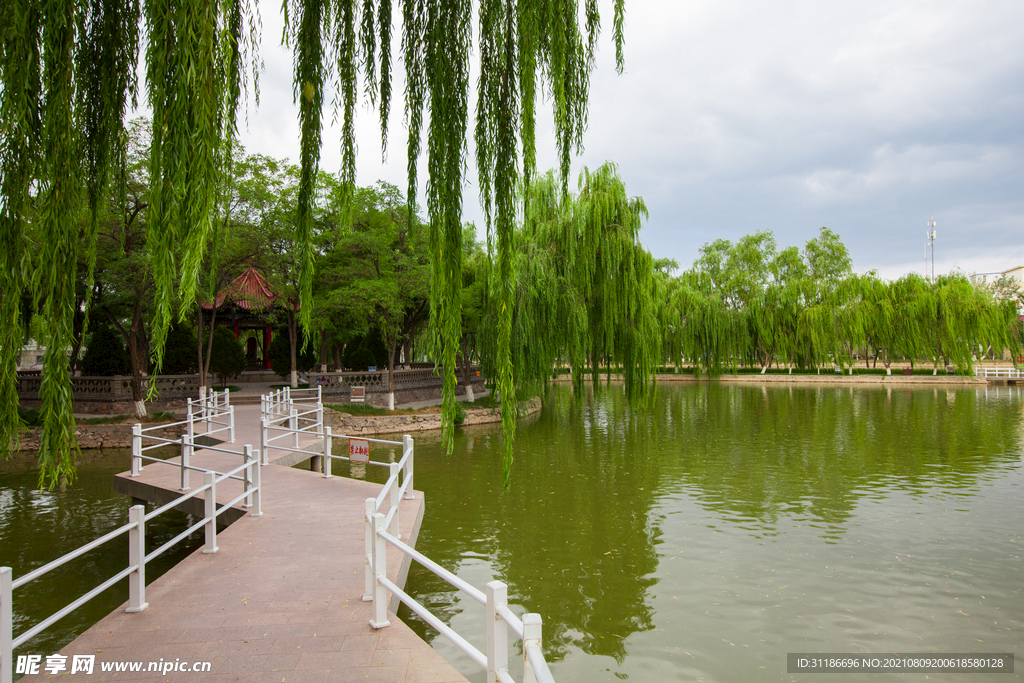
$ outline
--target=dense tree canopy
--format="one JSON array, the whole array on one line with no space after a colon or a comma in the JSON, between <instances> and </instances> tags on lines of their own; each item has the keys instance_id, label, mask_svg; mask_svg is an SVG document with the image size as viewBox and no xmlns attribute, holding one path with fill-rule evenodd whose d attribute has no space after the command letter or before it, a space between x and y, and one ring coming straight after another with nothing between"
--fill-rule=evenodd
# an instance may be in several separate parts
<instances>
[{"instance_id":1,"label":"dense tree canopy","mask_svg":"<svg viewBox=\"0 0 1024 683\"><path fill-rule=\"evenodd\" d=\"M145 96L154 116L148 175L152 180L147 226L156 296L152 351L158 368L172 315L186 316L195 301L210 237L220 219L219 178L232 153L238 108L251 71L257 102L259 19L244 0L30 0L0 4L0 275L1 291L21 292L27 285L45 312L47 353L42 389L44 435L39 456L45 482L73 476L74 428L66 347L73 338L77 260L83 254L91 272L94 227L80 241L76 221L82 207L97 211L97 200L111 181L118 185L123 154L126 104L136 101L141 30L145 32ZM476 91L476 145L481 194L497 244L497 275L504 305L501 330L503 400L514 398L508 346L512 312L512 245L518 180L532 178L535 165L535 100L541 92L551 94L563 185L567 179L571 152L583 143L590 76L601 23L597 0L578 2L481 0L476 8L481 73ZM450 436L454 412L455 356L461 339L462 191L464 184L474 6L471 0L401 0L400 57L405 68L409 204L413 206L422 135L426 126L432 319L440 335L445 383L445 426ZM294 90L301 132L296 230L302 319L311 329L314 246L311 236L325 104L331 100L342 123L342 185L351 190L356 175L354 121L361 80L371 103L379 109L383 139L392 102L392 0L289 0L284 3L286 39L294 52ZM4 296L0 325L0 444L5 453L18 428L15 370L21 324L18 302ZM41 238L38 255L26 244L29 206L37 203ZM618 66L622 65L624 0L615 0L613 28Z\"/></svg>"},{"instance_id":2,"label":"dense tree canopy","mask_svg":"<svg viewBox=\"0 0 1024 683\"><path fill-rule=\"evenodd\" d=\"M685 360L712 376L740 365L759 366L764 373L772 363L784 363L789 368L851 368L856 354L877 355L887 370L894 359L929 360L935 368L953 365L959 373L969 373L975 358L1019 347L1016 301L972 286L965 276L954 274L939 277L933 284L913 273L888 283L873 274L853 275L851 258L838 235L824 227L817 237L807 242L802 252L793 246L778 252L773 234L762 232L746 236L734 244L722 239L705 245L693 268L668 283L667 330L669 354L678 362Z\"/></svg>"}]
</instances>

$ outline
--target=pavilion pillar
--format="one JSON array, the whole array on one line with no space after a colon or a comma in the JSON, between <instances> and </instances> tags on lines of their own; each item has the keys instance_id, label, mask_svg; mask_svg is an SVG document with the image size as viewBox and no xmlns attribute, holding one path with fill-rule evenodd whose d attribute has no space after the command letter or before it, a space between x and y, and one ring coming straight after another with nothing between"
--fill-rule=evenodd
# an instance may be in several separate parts
<instances>
[{"instance_id":1,"label":"pavilion pillar","mask_svg":"<svg viewBox=\"0 0 1024 683\"><path fill-rule=\"evenodd\" d=\"M271 327L269 323L265 326L264 336L263 353L264 369L267 370L271 369L269 353L269 349L271 341Z\"/></svg>"}]
</instances>

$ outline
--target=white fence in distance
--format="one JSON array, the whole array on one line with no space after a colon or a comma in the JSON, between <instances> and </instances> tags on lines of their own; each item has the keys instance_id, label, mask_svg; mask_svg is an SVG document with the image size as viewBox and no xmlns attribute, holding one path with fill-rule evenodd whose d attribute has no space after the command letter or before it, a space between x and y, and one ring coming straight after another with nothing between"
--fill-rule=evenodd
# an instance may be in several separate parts
<instances>
[{"instance_id":1,"label":"white fence in distance","mask_svg":"<svg viewBox=\"0 0 1024 683\"><path fill-rule=\"evenodd\" d=\"M975 369L975 375L980 376L996 378L1022 378L1024 371L1016 368L985 367L983 368L979 367Z\"/></svg>"}]
</instances>

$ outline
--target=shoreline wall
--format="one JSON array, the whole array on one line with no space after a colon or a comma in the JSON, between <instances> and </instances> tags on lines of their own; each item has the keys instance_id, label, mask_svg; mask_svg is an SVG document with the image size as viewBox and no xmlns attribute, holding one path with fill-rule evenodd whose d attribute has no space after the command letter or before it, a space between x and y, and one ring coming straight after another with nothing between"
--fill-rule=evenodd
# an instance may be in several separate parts
<instances>
[{"instance_id":1,"label":"shoreline wall","mask_svg":"<svg viewBox=\"0 0 1024 683\"><path fill-rule=\"evenodd\" d=\"M395 433L407 433L441 429L441 413L376 416L355 416L347 413L325 409L325 425L331 427L333 432L349 435L365 435ZM466 409L466 417L462 426L501 422L501 412L499 408ZM541 410L543 404L538 396L519 403L518 416L523 417L535 414Z\"/></svg>"},{"instance_id":2,"label":"shoreline wall","mask_svg":"<svg viewBox=\"0 0 1024 683\"><path fill-rule=\"evenodd\" d=\"M77 424L74 433L81 449L113 448L131 448L131 432L134 421L116 424L105 424L93 425ZM27 452L39 450L41 429L37 428L30 428L23 431L20 438L20 448L14 448L10 452ZM176 434L174 427L153 432L155 435L170 439L180 437L180 428ZM152 425L146 424L147 429Z\"/></svg>"},{"instance_id":3,"label":"shoreline wall","mask_svg":"<svg viewBox=\"0 0 1024 683\"><path fill-rule=\"evenodd\" d=\"M910 375L894 374L890 376L882 375L841 375L831 372L823 375L796 374L764 374L724 375L711 379L706 376L697 377L691 374L659 374L655 375L657 382L688 382L692 383L709 382L719 382L725 384L796 384L819 385L884 385L959 386L963 387L988 385L988 381L983 377L948 375ZM567 383L572 380L568 375L562 375L551 382ZM612 382L622 382L622 375L612 375ZM600 382L605 382L607 376L602 374Z\"/></svg>"}]
</instances>

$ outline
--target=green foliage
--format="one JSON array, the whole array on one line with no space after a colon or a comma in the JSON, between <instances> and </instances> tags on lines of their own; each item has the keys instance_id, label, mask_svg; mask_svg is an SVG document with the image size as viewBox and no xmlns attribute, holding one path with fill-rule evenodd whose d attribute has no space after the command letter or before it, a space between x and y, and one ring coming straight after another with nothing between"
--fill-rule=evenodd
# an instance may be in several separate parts
<instances>
[{"instance_id":1,"label":"green foliage","mask_svg":"<svg viewBox=\"0 0 1024 683\"><path fill-rule=\"evenodd\" d=\"M272 370L281 377L285 377L291 372L291 349L287 328L280 328L272 337L269 352ZM296 351L297 371L306 372L314 368L316 364L316 356L312 348L308 346L304 350L301 346Z\"/></svg>"},{"instance_id":2,"label":"green foliage","mask_svg":"<svg viewBox=\"0 0 1024 683\"><path fill-rule=\"evenodd\" d=\"M764 373L773 362L785 363L788 369L851 368L856 347L873 348L887 370L895 359L930 360L934 368L955 365L958 373L969 374L976 357L1019 347L1015 302L1011 299L997 300L990 292L974 288L962 275L941 276L934 284L913 273L888 283L873 274L853 275L849 254L836 233L823 227L817 238L808 241L802 254L793 246L776 253L774 237L768 232L747 236L734 245L722 239L705 245L694 267L669 283L668 308L669 352L677 362L685 359L712 376L740 364L759 366Z\"/></svg>"},{"instance_id":3,"label":"green foliage","mask_svg":"<svg viewBox=\"0 0 1024 683\"><path fill-rule=\"evenodd\" d=\"M93 330L90 336L85 354L82 360L82 374L88 376L102 376L125 375L130 374L130 359L121 336L109 324L99 323L93 325Z\"/></svg>"},{"instance_id":4,"label":"green foliage","mask_svg":"<svg viewBox=\"0 0 1024 683\"><path fill-rule=\"evenodd\" d=\"M37 427L42 426L43 422L42 421L40 410L36 408L29 409L21 407L16 404L17 413L19 417L21 424L27 427Z\"/></svg>"},{"instance_id":5,"label":"green foliage","mask_svg":"<svg viewBox=\"0 0 1024 683\"><path fill-rule=\"evenodd\" d=\"M465 409L462 404L457 402L455 408L454 424L457 426L461 426L464 424L466 417L466 413Z\"/></svg>"},{"instance_id":6,"label":"green foliage","mask_svg":"<svg viewBox=\"0 0 1024 683\"><path fill-rule=\"evenodd\" d=\"M379 182L375 187L355 189L347 224L331 239L332 247L320 260L318 268L318 305L321 311L347 322L349 329L367 330L366 334L349 339L343 364L347 367L362 368L371 365L382 369L388 366L389 355L395 353L403 340L411 335L428 314L429 271L425 231L418 224L418 217L410 214L398 187ZM369 348L374 358L369 359L360 350L363 346ZM359 350L360 358L353 356Z\"/></svg>"},{"instance_id":7,"label":"green foliage","mask_svg":"<svg viewBox=\"0 0 1024 683\"><path fill-rule=\"evenodd\" d=\"M364 371L371 367L381 368L372 350L364 346L353 347L352 353L346 353L345 358L345 367L351 370Z\"/></svg>"},{"instance_id":8,"label":"green foliage","mask_svg":"<svg viewBox=\"0 0 1024 683\"><path fill-rule=\"evenodd\" d=\"M245 0L54 0L0 3L0 130L0 290L8 294L30 287L44 319L47 354L41 394L46 425L39 456L43 483L73 478L74 425L66 350L74 335L76 270L80 258L92 274L98 207L109 177L124 178L124 114L129 101L135 106L140 29L145 31L145 93L154 118L148 166L150 189L145 222L155 291L150 350L160 373L172 318L184 316L198 298L201 269L231 204L219 194L231 170L238 108L250 68L257 100L259 18ZM478 5L478 46L482 65L476 97L476 145L481 194L496 239L501 323L498 330L502 400L515 399L511 358L513 252L516 188L532 179L536 162L535 99L543 92L551 95L562 182L566 189L571 151L582 146L591 71L601 24L597 0L585 0L582 10L553 0L525 3L485 0ZM454 409L456 352L461 340L461 214L465 181L474 5L469 0L403 1L400 53L405 67L408 168L407 212L414 213L421 139L426 131L431 317L445 379L444 433L450 436ZM360 82L379 114L384 138L391 105L393 0L285 0L285 39L294 51L294 98L299 105L300 149L295 211L287 229L295 239L297 311L307 338L314 329L313 282L323 105L331 99L341 122L342 167L339 194L345 209L355 183L355 116ZM4 296L0 318L0 446L8 446L21 425L15 410L16 333L23 325L14 296ZM613 34L618 68L622 68L624 0L614 0ZM38 254L26 248L29 211L40 238ZM85 209L92 209L89 226L80 230L79 219ZM28 205L30 187L39 190L35 203Z\"/></svg>"},{"instance_id":9,"label":"green foliage","mask_svg":"<svg viewBox=\"0 0 1024 683\"><path fill-rule=\"evenodd\" d=\"M641 198L629 197L614 164L606 164L593 172L585 169L579 179L579 196L563 196L554 172L539 178L527 189L527 211L523 227L515 235L511 300L506 300L504 280L490 271L482 274L491 286L487 296L487 314L481 327L490 333L480 341L486 374L497 379L506 447L511 445L515 429L517 393L546 382L557 359L567 358L574 369L574 381L581 383L584 369L589 365L596 383L598 365L615 361L623 365L627 394L634 403L648 394L654 369L660 361L662 335L658 315L663 279L656 272L653 259L639 242L639 229L648 212ZM512 363L504 363L503 319L509 309L513 314L507 340ZM505 485L511 473L511 450L504 451ZM501 374L516 367L514 391L506 389L513 376Z\"/></svg>"},{"instance_id":10,"label":"green foliage","mask_svg":"<svg viewBox=\"0 0 1024 683\"><path fill-rule=\"evenodd\" d=\"M216 327L214 333L213 343L210 356L210 372L218 376L223 381L227 377L234 377L241 374L245 370L247 363L243 346L230 330L225 327Z\"/></svg>"},{"instance_id":11,"label":"green foliage","mask_svg":"<svg viewBox=\"0 0 1024 683\"><path fill-rule=\"evenodd\" d=\"M169 331L164 354L163 373L168 374L191 374L197 372L198 368L197 341L195 332L188 324L180 322L175 322Z\"/></svg>"}]
</instances>

